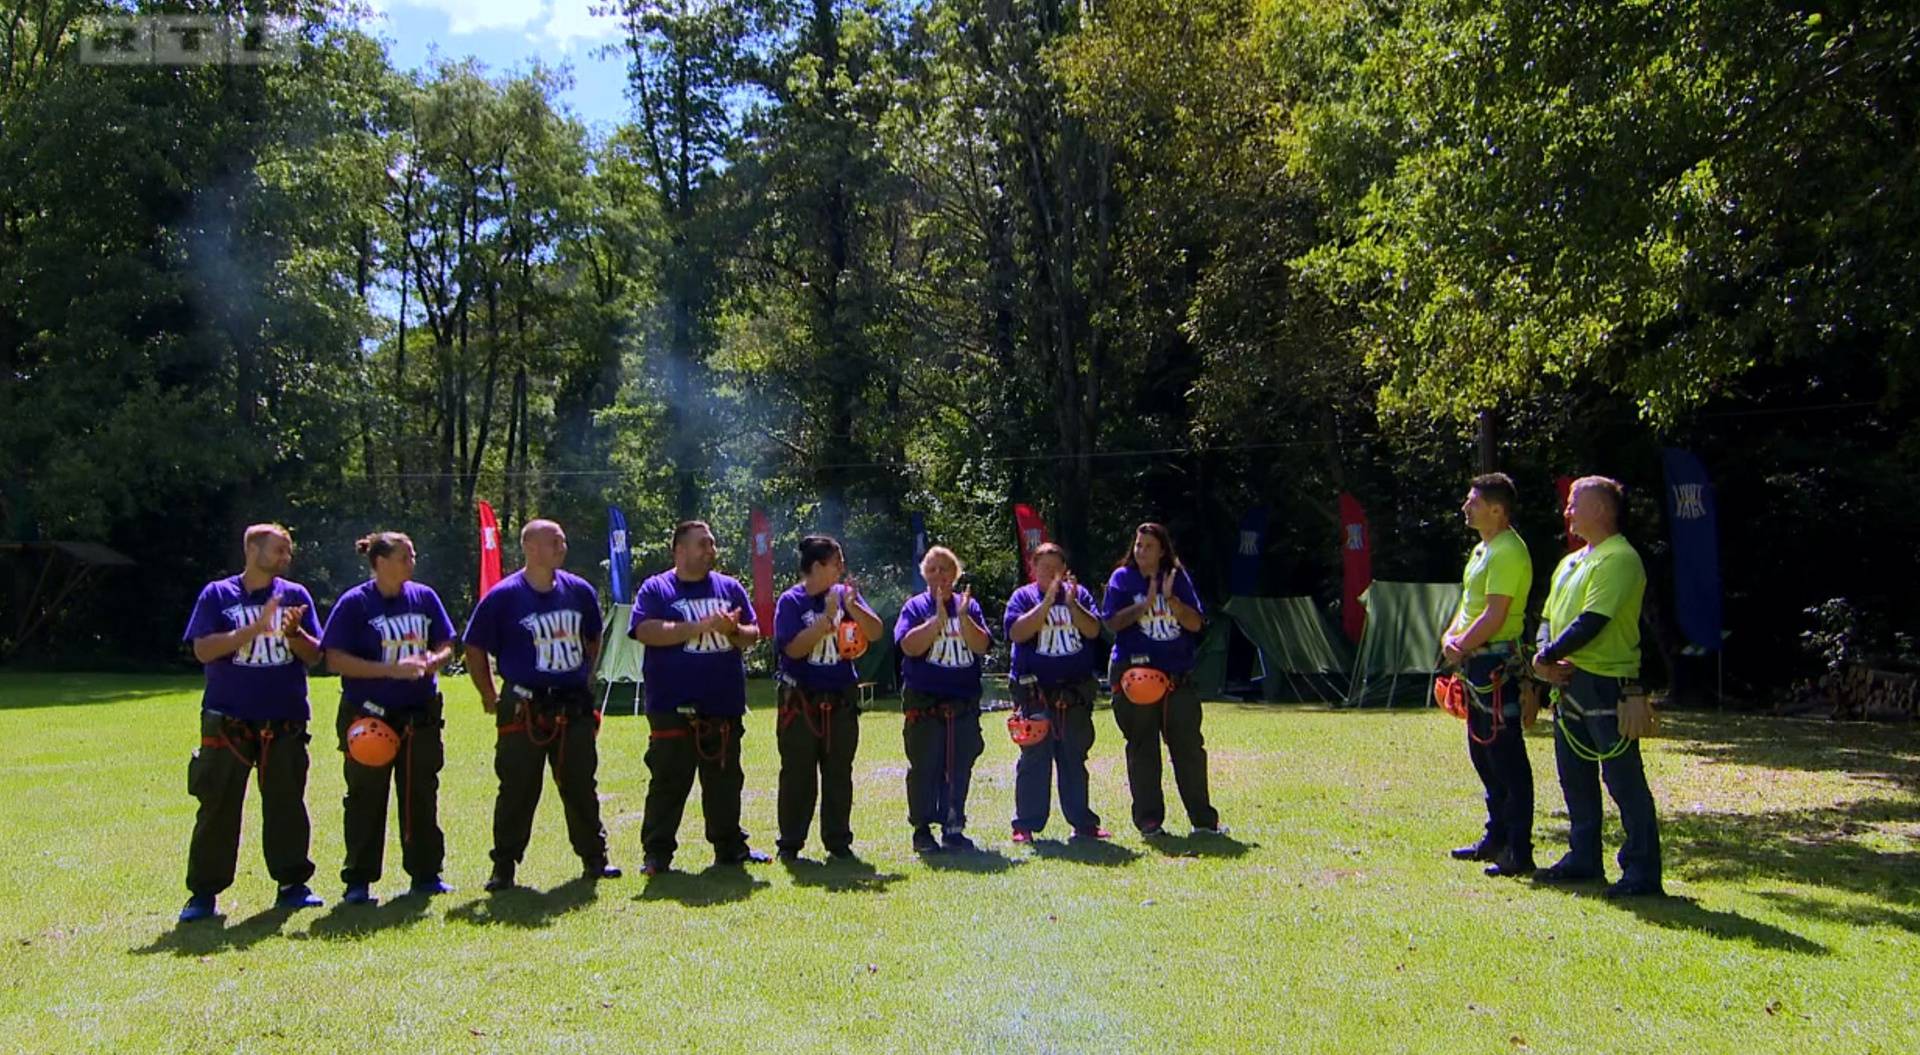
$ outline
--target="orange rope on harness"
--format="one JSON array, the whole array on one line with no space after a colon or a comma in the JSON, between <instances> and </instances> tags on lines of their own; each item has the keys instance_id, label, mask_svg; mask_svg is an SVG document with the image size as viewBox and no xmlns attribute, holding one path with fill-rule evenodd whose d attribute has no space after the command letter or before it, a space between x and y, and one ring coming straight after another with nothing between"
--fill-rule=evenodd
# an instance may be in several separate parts
<instances>
[{"instance_id":1,"label":"orange rope on harness","mask_svg":"<svg viewBox=\"0 0 1920 1055\"><path fill-rule=\"evenodd\" d=\"M1492 672L1491 695L1492 699L1489 735L1484 739L1475 734L1472 729L1471 714L1472 707L1470 702L1467 726L1470 741L1480 746L1489 746L1498 738L1503 728L1504 719L1503 692L1504 679L1501 669L1497 668ZM1466 678L1463 670L1460 676L1468 693L1477 696L1478 692Z\"/></svg>"},{"instance_id":2,"label":"orange rope on harness","mask_svg":"<svg viewBox=\"0 0 1920 1055\"><path fill-rule=\"evenodd\" d=\"M202 736L201 743L202 748L221 748L226 750L242 765L257 771L260 790L264 794L264 775L270 752L271 742L278 735L270 723L264 723L257 732L239 719L223 718L222 723L223 735L216 737ZM259 745L255 758L249 759L234 746L236 741L257 741Z\"/></svg>"},{"instance_id":3,"label":"orange rope on harness","mask_svg":"<svg viewBox=\"0 0 1920 1055\"><path fill-rule=\"evenodd\" d=\"M821 741L823 753L831 753L832 712L835 704L829 700L814 704L805 691L794 685L788 685L790 700L797 699L797 703L789 703L782 706L781 724L783 728L790 721L792 713L797 712L815 737ZM809 706L820 711L820 725L816 726L808 713Z\"/></svg>"}]
</instances>

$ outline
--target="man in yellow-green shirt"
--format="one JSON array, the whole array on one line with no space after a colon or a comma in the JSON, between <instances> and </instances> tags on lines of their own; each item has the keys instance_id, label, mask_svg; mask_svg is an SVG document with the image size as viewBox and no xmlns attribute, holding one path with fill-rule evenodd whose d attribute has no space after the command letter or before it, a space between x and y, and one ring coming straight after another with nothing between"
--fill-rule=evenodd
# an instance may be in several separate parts
<instances>
[{"instance_id":1,"label":"man in yellow-green shirt","mask_svg":"<svg viewBox=\"0 0 1920 1055\"><path fill-rule=\"evenodd\" d=\"M1601 835L1603 812L1600 792L1602 780L1620 810L1625 839L1617 858L1623 877L1605 890L1609 898L1663 894L1657 817L1638 742L1620 736L1617 709L1625 690L1640 674L1639 619L1647 579L1640 556L1618 531L1625 495L1618 481L1591 475L1573 483L1567 510L1570 527L1587 545L1562 559L1553 576L1533 665L1536 676L1556 686L1556 764L1569 815L1569 853L1536 876L1542 882L1576 882L1603 878Z\"/></svg>"},{"instance_id":2,"label":"man in yellow-green shirt","mask_svg":"<svg viewBox=\"0 0 1920 1055\"><path fill-rule=\"evenodd\" d=\"M1466 564L1460 606L1441 641L1443 659L1469 683L1467 725L1469 758L1483 786L1487 820L1479 842L1450 851L1455 859L1493 862L1484 869L1489 876L1523 876L1534 872L1532 849L1533 777L1524 742L1517 677L1527 600L1533 577L1530 553L1511 523L1517 495L1510 477L1494 472L1474 478L1461 509L1466 522L1481 538Z\"/></svg>"}]
</instances>

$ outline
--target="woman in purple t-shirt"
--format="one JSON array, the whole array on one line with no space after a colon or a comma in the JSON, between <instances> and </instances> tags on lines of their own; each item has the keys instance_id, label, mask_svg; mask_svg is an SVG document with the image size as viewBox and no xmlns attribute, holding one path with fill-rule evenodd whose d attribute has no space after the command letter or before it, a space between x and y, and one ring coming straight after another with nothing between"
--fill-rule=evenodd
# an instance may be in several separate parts
<instances>
[{"instance_id":1,"label":"woman in purple t-shirt","mask_svg":"<svg viewBox=\"0 0 1920 1055\"><path fill-rule=\"evenodd\" d=\"M909 765L905 787L915 853L975 848L964 832L966 801L973 767L984 748L980 726L981 662L993 645L982 611L969 590L954 591L963 569L956 555L943 545L927 550L920 567L929 589L907 600L897 619L893 637L902 654L904 743ZM942 840L936 843L930 825L937 822L942 825Z\"/></svg>"},{"instance_id":2,"label":"woman in purple t-shirt","mask_svg":"<svg viewBox=\"0 0 1920 1055\"><path fill-rule=\"evenodd\" d=\"M1195 833L1225 833L1209 800L1199 692L1189 681L1206 615L1166 527L1149 521L1138 526L1129 553L1113 571L1106 588L1102 614L1107 629L1116 635L1110 669L1114 716L1124 738L1133 821L1145 836L1162 834L1165 808L1161 784L1160 740L1164 735L1180 795ZM1124 674L1133 667L1148 667L1166 676L1172 686L1162 699L1144 704L1131 701L1122 689Z\"/></svg>"}]
</instances>

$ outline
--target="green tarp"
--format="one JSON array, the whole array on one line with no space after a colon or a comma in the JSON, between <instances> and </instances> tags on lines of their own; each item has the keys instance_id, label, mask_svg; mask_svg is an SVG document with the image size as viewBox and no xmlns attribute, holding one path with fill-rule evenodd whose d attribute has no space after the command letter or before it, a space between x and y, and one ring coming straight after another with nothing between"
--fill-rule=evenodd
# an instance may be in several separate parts
<instances>
[{"instance_id":1,"label":"green tarp","mask_svg":"<svg viewBox=\"0 0 1920 1055\"><path fill-rule=\"evenodd\" d=\"M606 708L616 685L632 686L635 714L639 712L644 646L627 635L632 606L628 604L616 604L605 618L605 629L603 649L594 675L603 685L602 709Z\"/></svg>"},{"instance_id":2,"label":"green tarp","mask_svg":"<svg viewBox=\"0 0 1920 1055\"><path fill-rule=\"evenodd\" d=\"M1237 630L1257 648L1260 671L1261 697L1267 700L1339 700L1345 697L1351 653L1311 597L1259 597L1235 596L1218 609L1228 618L1212 620L1200 644L1194 678L1204 694L1217 695L1225 688L1230 637Z\"/></svg>"},{"instance_id":3,"label":"green tarp","mask_svg":"<svg viewBox=\"0 0 1920 1055\"><path fill-rule=\"evenodd\" d=\"M1427 701L1431 680L1439 662L1439 642L1460 601L1460 583L1409 583L1374 581L1362 595L1368 618L1355 662L1352 684L1346 702L1351 706L1423 704Z\"/></svg>"},{"instance_id":4,"label":"green tarp","mask_svg":"<svg viewBox=\"0 0 1920 1055\"><path fill-rule=\"evenodd\" d=\"M897 690L898 682L896 674L895 647L891 637L891 624L882 622L886 631L879 641L870 642L868 649L854 664L860 684L871 684L875 693L888 694Z\"/></svg>"}]
</instances>

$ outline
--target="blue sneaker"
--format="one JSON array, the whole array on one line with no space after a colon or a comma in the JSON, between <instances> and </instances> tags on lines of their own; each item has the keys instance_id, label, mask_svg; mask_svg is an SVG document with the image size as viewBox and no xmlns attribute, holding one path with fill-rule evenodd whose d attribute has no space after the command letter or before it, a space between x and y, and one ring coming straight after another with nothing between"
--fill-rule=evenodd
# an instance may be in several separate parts
<instances>
[{"instance_id":1,"label":"blue sneaker","mask_svg":"<svg viewBox=\"0 0 1920 1055\"><path fill-rule=\"evenodd\" d=\"M325 903L312 892L306 884L290 884L281 886L275 904L275 908L288 909L317 908Z\"/></svg>"},{"instance_id":2,"label":"blue sneaker","mask_svg":"<svg viewBox=\"0 0 1920 1055\"><path fill-rule=\"evenodd\" d=\"M436 877L429 879L415 881L409 890L409 894L427 897L452 893L456 888Z\"/></svg>"},{"instance_id":3,"label":"blue sneaker","mask_svg":"<svg viewBox=\"0 0 1920 1055\"><path fill-rule=\"evenodd\" d=\"M347 887L342 898L342 903L349 905L377 905L379 899L370 892L369 884L355 884Z\"/></svg>"},{"instance_id":4,"label":"blue sneaker","mask_svg":"<svg viewBox=\"0 0 1920 1055\"><path fill-rule=\"evenodd\" d=\"M215 895L192 895L178 914L178 923L188 923L210 918L217 915Z\"/></svg>"}]
</instances>

